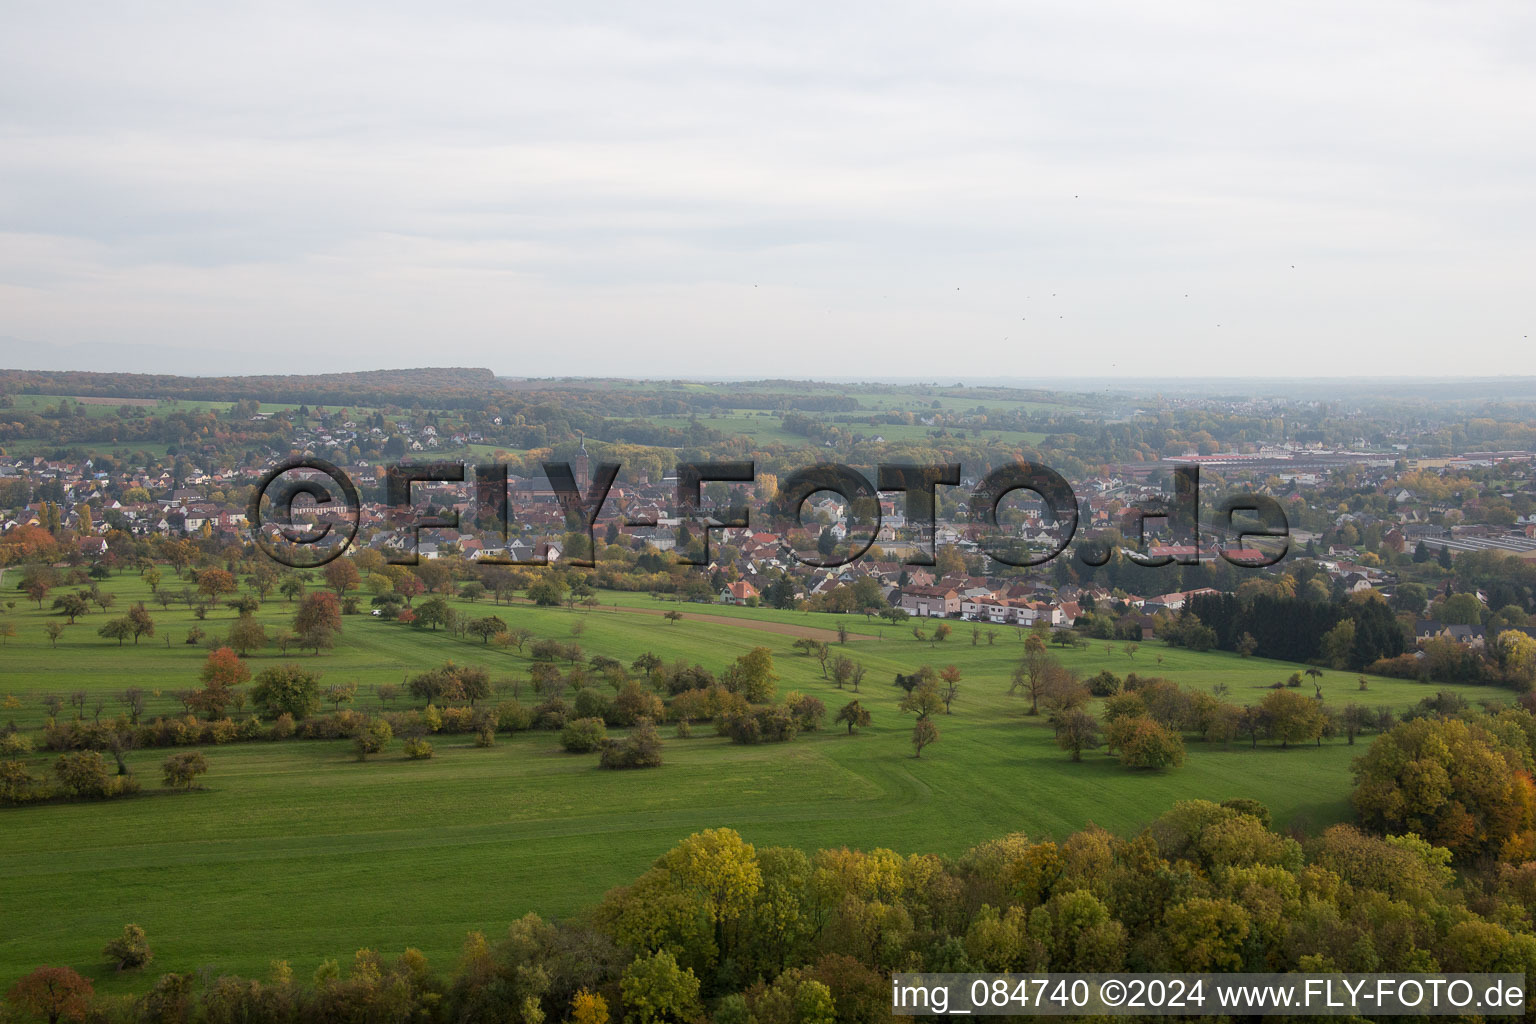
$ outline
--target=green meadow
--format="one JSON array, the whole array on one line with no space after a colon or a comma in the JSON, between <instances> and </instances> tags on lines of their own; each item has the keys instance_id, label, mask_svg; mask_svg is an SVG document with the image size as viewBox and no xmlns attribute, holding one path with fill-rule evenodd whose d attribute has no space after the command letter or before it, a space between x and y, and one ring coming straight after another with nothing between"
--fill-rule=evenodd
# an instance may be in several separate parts
<instances>
[{"instance_id":1,"label":"green meadow","mask_svg":"<svg viewBox=\"0 0 1536 1024\"><path fill-rule=\"evenodd\" d=\"M718 670L755 645L773 650L781 694L795 689L821 697L832 713L851 696L823 678L818 663L793 649L794 629L851 629L844 652L869 668L858 695L874 716L873 726L852 737L831 729L784 744L741 747L696 728L692 739L666 738L663 767L639 772L603 772L592 755L565 754L553 733L502 734L491 748L475 748L469 736L437 736L434 760L406 761L396 744L365 764L342 742L261 742L206 748L211 767L200 792L159 792L160 749L129 755L145 794L118 801L0 809L0 985L42 963L73 965L109 991L143 987L145 978L114 976L101 962L100 947L130 920L146 928L157 956L153 971L212 969L262 976L273 958L289 959L300 974L364 946L393 951L414 945L445 966L470 929L497 931L528 910L556 916L578 913L692 831L726 824L759 845L876 847L957 854L980 840L1013 831L1059 838L1090 823L1132 831L1182 798L1254 797L1271 806L1279 824L1312 829L1349 817L1350 762L1368 742L1325 741L1321 748L1222 748L1191 741L1185 766L1162 773L1129 773L1100 752L1072 764L1022 698L1007 696L1009 674L1024 648L1015 630L1000 627L974 645L966 622L944 643L918 642L907 628L851 617L674 603L601 591L599 608L570 610L456 601L461 614L497 616L542 636L577 641L585 652L630 660L645 650ZM102 585L118 603L81 619L51 648L43 624L60 620L16 591L14 570L0 587L0 620L16 629L0 649L0 717L36 734L44 724L43 696L78 691L107 698L104 717L121 710L112 698L130 685L152 691L150 714L181 712L174 691L193 687L208 647L183 642L193 626L219 637L235 616L225 607L199 622L181 602L162 610L137 575L116 576ZM362 615L347 617L337 648L321 654L267 651L248 659L253 671L289 660L323 672L322 685L357 680L362 709L378 708L376 688L447 660L480 664L529 702L528 656ZM1228 700L1247 702L1299 667L1220 653L1196 654L1148 642L1134 652L1098 643L1059 655L1072 669L1164 675L1192 688L1229 687ZM961 696L938 722L942 738L915 760L893 675L926 663L962 669ZM1326 700L1403 708L1434 691L1423 684L1375 678L1361 694L1355 674L1328 672L1323 679ZM96 636L97 627L139 599L149 602L158 635L125 645ZM286 624L295 606L274 594L256 614L272 628ZM1505 691L1465 687L1468 699L1502 699ZM39 752L28 759L34 771L46 770L54 757ZM181 586L167 567L161 588ZM660 617L666 609L684 613L677 624Z\"/></svg>"},{"instance_id":2,"label":"green meadow","mask_svg":"<svg viewBox=\"0 0 1536 1024\"><path fill-rule=\"evenodd\" d=\"M699 424L731 437L744 436L760 444L779 444L800 447L805 444L805 436L784 429L777 415L755 410L733 410L730 416L696 416ZM937 427L927 427L921 424L870 424L866 422L840 422L835 418L847 413L838 413L830 418L823 416L829 423L869 438L883 438L892 442L930 441ZM997 430L983 426L974 432L975 436L1016 444L1039 444L1047 437L1037 431L1021 430ZM654 416L646 422L683 431L690 423L689 416ZM972 428L948 427L949 434L963 438L972 438Z\"/></svg>"}]
</instances>

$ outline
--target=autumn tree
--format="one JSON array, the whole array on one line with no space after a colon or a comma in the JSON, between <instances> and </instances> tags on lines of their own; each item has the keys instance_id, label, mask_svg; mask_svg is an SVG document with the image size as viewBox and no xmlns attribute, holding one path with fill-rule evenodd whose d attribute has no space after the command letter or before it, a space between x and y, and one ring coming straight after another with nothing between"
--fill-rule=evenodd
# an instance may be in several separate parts
<instances>
[{"instance_id":1,"label":"autumn tree","mask_svg":"<svg viewBox=\"0 0 1536 1024\"><path fill-rule=\"evenodd\" d=\"M1271 690L1261 702L1260 709L1265 718L1271 736L1280 740L1283 748L1294 742L1319 741L1327 721L1315 700L1287 690Z\"/></svg>"},{"instance_id":2,"label":"autumn tree","mask_svg":"<svg viewBox=\"0 0 1536 1024\"><path fill-rule=\"evenodd\" d=\"M139 602L129 609L127 616L136 646L141 636L155 637L156 627L153 619L143 603Z\"/></svg>"},{"instance_id":3,"label":"autumn tree","mask_svg":"<svg viewBox=\"0 0 1536 1024\"><path fill-rule=\"evenodd\" d=\"M1070 753L1072 761L1081 761L1081 754L1084 749L1094 749L1100 745L1100 728L1097 718L1085 709L1073 708L1062 715L1057 729L1056 742L1059 748Z\"/></svg>"},{"instance_id":4,"label":"autumn tree","mask_svg":"<svg viewBox=\"0 0 1536 1024\"><path fill-rule=\"evenodd\" d=\"M855 699L842 707L837 713L834 721L846 724L850 736L859 728L867 727L871 722L871 713L862 706L859 700Z\"/></svg>"},{"instance_id":5,"label":"autumn tree","mask_svg":"<svg viewBox=\"0 0 1536 1024\"><path fill-rule=\"evenodd\" d=\"M87 596L82 592L76 592L56 597L51 606L58 610L60 614L66 616L69 624L74 624L77 618L89 613L89 604Z\"/></svg>"},{"instance_id":6,"label":"autumn tree","mask_svg":"<svg viewBox=\"0 0 1536 1024\"><path fill-rule=\"evenodd\" d=\"M227 571L215 568L201 570L197 575L197 589L212 605L217 606L223 596L234 592L239 588L235 577Z\"/></svg>"},{"instance_id":7,"label":"autumn tree","mask_svg":"<svg viewBox=\"0 0 1536 1024\"><path fill-rule=\"evenodd\" d=\"M116 971L121 971L141 969L153 960L153 954L149 946L145 932L138 924L126 924L121 934L107 943L103 950L103 955Z\"/></svg>"},{"instance_id":8,"label":"autumn tree","mask_svg":"<svg viewBox=\"0 0 1536 1024\"><path fill-rule=\"evenodd\" d=\"M943 701L945 714L950 714L952 701L957 698L959 690L959 684L962 674L960 669L954 665L947 665L938 673L941 681L940 694Z\"/></svg>"},{"instance_id":9,"label":"autumn tree","mask_svg":"<svg viewBox=\"0 0 1536 1024\"><path fill-rule=\"evenodd\" d=\"M911 740L914 747L914 757L920 758L922 750L939 739L939 730L929 717L923 717L918 719L914 725Z\"/></svg>"},{"instance_id":10,"label":"autumn tree","mask_svg":"<svg viewBox=\"0 0 1536 1024\"><path fill-rule=\"evenodd\" d=\"M71 752L61 755L55 765L55 773L65 791L73 795L85 797L103 797L109 795L114 786L105 761L101 754L93 750Z\"/></svg>"},{"instance_id":11,"label":"autumn tree","mask_svg":"<svg viewBox=\"0 0 1536 1024\"><path fill-rule=\"evenodd\" d=\"M200 679L205 687L215 687L227 689L244 684L251 679L251 671L230 647L221 647L209 653L200 672Z\"/></svg>"},{"instance_id":12,"label":"autumn tree","mask_svg":"<svg viewBox=\"0 0 1536 1024\"><path fill-rule=\"evenodd\" d=\"M98 629L98 635L108 639L117 639L120 647L124 644L127 638L132 635L132 626L128 619L124 618L110 620Z\"/></svg>"},{"instance_id":13,"label":"autumn tree","mask_svg":"<svg viewBox=\"0 0 1536 1024\"><path fill-rule=\"evenodd\" d=\"M1522 760L1528 756L1487 723L1425 717L1399 724L1375 740L1354 766L1353 805L1367 827L1394 834L1414 832L1465 861L1485 856L1524 861L1536 853L1536 793Z\"/></svg>"},{"instance_id":14,"label":"autumn tree","mask_svg":"<svg viewBox=\"0 0 1536 1024\"><path fill-rule=\"evenodd\" d=\"M226 645L243 656L248 655L266 646L269 640L265 627L252 616L240 616L231 624L226 637Z\"/></svg>"},{"instance_id":15,"label":"autumn tree","mask_svg":"<svg viewBox=\"0 0 1536 1024\"><path fill-rule=\"evenodd\" d=\"M700 983L691 968L680 967L671 952L662 951L635 958L623 971L620 987L627 1012L626 1020L639 1024L667 1024L696 1021L702 1017L702 1007L699 1000Z\"/></svg>"},{"instance_id":16,"label":"autumn tree","mask_svg":"<svg viewBox=\"0 0 1536 1024\"><path fill-rule=\"evenodd\" d=\"M286 664L264 670L256 676L251 695L252 703L271 716L286 714L300 720L319 708L319 674L309 672L294 664Z\"/></svg>"},{"instance_id":17,"label":"autumn tree","mask_svg":"<svg viewBox=\"0 0 1536 1024\"><path fill-rule=\"evenodd\" d=\"M915 713L919 719L926 719L944 707L944 701L937 678L928 678L908 692L899 705L901 711L905 713Z\"/></svg>"},{"instance_id":18,"label":"autumn tree","mask_svg":"<svg viewBox=\"0 0 1536 1024\"><path fill-rule=\"evenodd\" d=\"M506 623L500 618L493 616L486 616L472 621L469 625L469 632L480 637L483 644L488 644L491 639L499 634L508 632Z\"/></svg>"},{"instance_id":19,"label":"autumn tree","mask_svg":"<svg viewBox=\"0 0 1536 1024\"><path fill-rule=\"evenodd\" d=\"M758 646L736 659L732 667L734 671L729 674L736 685L729 687L750 702L761 703L772 700L776 691L776 684L778 680L770 648Z\"/></svg>"},{"instance_id":20,"label":"autumn tree","mask_svg":"<svg viewBox=\"0 0 1536 1024\"><path fill-rule=\"evenodd\" d=\"M19 980L8 992L7 999L16 1006L35 1016L44 1018L51 1024L57 1024L65 1020L84 1020L91 1007L94 991L90 982L71 969L64 967L39 967Z\"/></svg>"},{"instance_id":21,"label":"autumn tree","mask_svg":"<svg viewBox=\"0 0 1536 1024\"><path fill-rule=\"evenodd\" d=\"M325 701L332 704L334 711L339 711L342 704L350 704L355 700L358 686L356 680L343 684L334 684L327 687L325 693Z\"/></svg>"},{"instance_id":22,"label":"autumn tree","mask_svg":"<svg viewBox=\"0 0 1536 1024\"><path fill-rule=\"evenodd\" d=\"M368 756L382 752L393 738L393 731L388 722L381 718L372 718L357 733L354 738L354 747L359 761L365 761Z\"/></svg>"},{"instance_id":23,"label":"autumn tree","mask_svg":"<svg viewBox=\"0 0 1536 1024\"><path fill-rule=\"evenodd\" d=\"M357 566L349 558L338 558L325 565L324 576L327 586L333 590L338 598L343 598L348 592L358 588L361 581Z\"/></svg>"},{"instance_id":24,"label":"autumn tree","mask_svg":"<svg viewBox=\"0 0 1536 1024\"><path fill-rule=\"evenodd\" d=\"M1025 642L1025 653L1013 671L1009 694L1015 693L1022 687L1031 700L1029 715L1038 715L1039 698L1043 695L1047 673L1055 662L1047 652L1045 643L1038 633L1031 633Z\"/></svg>"},{"instance_id":25,"label":"autumn tree","mask_svg":"<svg viewBox=\"0 0 1536 1024\"><path fill-rule=\"evenodd\" d=\"M408 608L412 607L412 603L414 599L427 591L427 586L415 575L407 572L394 580L393 592L402 598Z\"/></svg>"},{"instance_id":26,"label":"autumn tree","mask_svg":"<svg viewBox=\"0 0 1536 1024\"><path fill-rule=\"evenodd\" d=\"M1110 727L1108 737L1117 751L1122 766L1135 769L1154 769L1182 765L1185 755L1182 739L1177 733L1147 717L1119 718Z\"/></svg>"},{"instance_id":27,"label":"autumn tree","mask_svg":"<svg viewBox=\"0 0 1536 1024\"><path fill-rule=\"evenodd\" d=\"M610 1016L607 1001L600 995L582 987L572 999L570 1015L570 1024L608 1024Z\"/></svg>"},{"instance_id":28,"label":"autumn tree","mask_svg":"<svg viewBox=\"0 0 1536 1024\"><path fill-rule=\"evenodd\" d=\"M434 596L423 602L415 611L414 625L418 627L428 627L435 632L440 625L451 629L457 615L442 597Z\"/></svg>"},{"instance_id":29,"label":"autumn tree","mask_svg":"<svg viewBox=\"0 0 1536 1024\"><path fill-rule=\"evenodd\" d=\"M129 725L137 725L145 709L145 700L144 691L138 687L129 687L119 696L118 700L124 707L129 717Z\"/></svg>"},{"instance_id":30,"label":"autumn tree","mask_svg":"<svg viewBox=\"0 0 1536 1024\"><path fill-rule=\"evenodd\" d=\"M689 837L660 858L656 864L666 875L670 887L689 896L700 904L707 919L714 927L716 947L722 956L729 954L731 925L747 916L762 885L762 877L753 846L743 841L738 832L728 828L705 829Z\"/></svg>"},{"instance_id":31,"label":"autumn tree","mask_svg":"<svg viewBox=\"0 0 1536 1024\"><path fill-rule=\"evenodd\" d=\"M336 595L324 592L315 592L304 596L294 617L293 628L300 646L313 649L317 657L321 649L334 646L336 636L341 632L341 610Z\"/></svg>"},{"instance_id":32,"label":"autumn tree","mask_svg":"<svg viewBox=\"0 0 1536 1024\"><path fill-rule=\"evenodd\" d=\"M1089 688L1079 681L1074 673L1059 665L1053 665L1045 675L1040 700L1045 707L1049 723L1059 732L1065 715L1085 705L1090 697Z\"/></svg>"},{"instance_id":33,"label":"autumn tree","mask_svg":"<svg viewBox=\"0 0 1536 1024\"><path fill-rule=\"evenodd\" d=\"M210 767L203 753L196 751L188 751L174 754L167 758L162 766L162 778L164 787L190 790L198 777L206 773Z\"/></svg>"}]
</instances>

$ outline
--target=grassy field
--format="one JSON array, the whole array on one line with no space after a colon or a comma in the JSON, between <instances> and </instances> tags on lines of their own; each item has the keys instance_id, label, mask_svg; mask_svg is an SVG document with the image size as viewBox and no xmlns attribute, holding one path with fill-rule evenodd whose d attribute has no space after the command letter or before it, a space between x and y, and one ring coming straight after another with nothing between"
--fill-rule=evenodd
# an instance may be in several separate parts
<instances>
[{"instance_id":1,"label":"grassy field","mask_svg":"<svg viewBox=\"0 0 1536 1024\"><path fill-rule=\"evenodd\" d=\"M408 762L394 749L361 765L344 742L255 743L212 748L205 792L156 794L162 750L130 755L147 795L116 802L0 810L0 903L11 926L0 931L0 984L43 962L74 965L111 991L144 986L144 978L116 977L99 964L99 948L129 920L145 926L158 954L155 969L265 972L269 959L287 958L301 974L363 946L395 951L414 944L440 963L453 958L467 929L497 931L526 910L564 916L585 907L693 830L729 824L757 844L874 847L953 854L1005 831L1060 837L1090 822L1129 832L1184 797L1256 797L1271 806L1280 822L1313 828L1346 818L1350 761L1364 748L1338 741L1307 749L1214 749L1192 742L1186 766L1166 773L1130 774L1099 753L1073 765L1054 747L1050 730L1005 689L1022 645L1008 629L972 647L967 623L942 645L919 644L907 631L854 618L667 603L604 592L599 610L457 604L565 640L579 621L584 651L630 660L642 650L719 669L754 645L774 650L781 690L813 692L833 710L846 700L786 634L764 631L765 622L854 629L845 650L870 668L860 694L875 724L855 737L827 731L784 745L736 747L699 729L690 740L667 739L663 768L639 773L604 773L590 756L564 754L551 733L523 733L477 749L464 737L439 736L433 761ZM206 649L182 642L194 623L217 636L234 615L220 608L199 624L185 607L151 605L161 636L122 648L94 633L99 624L150 592L134 575L108 581L118 606L83 619L51 650L41 628L49 617L16 592L9 573L3 616L19 633L0 649L0 716L32 731L43 725L42 695L76 690L111 696L130 684L161 691L150 712L181 710L171 693L193 686ZM363 708L378 706L372 688L448 659L486 665L495 679L526 680L529 660L514 653L357 615L333 652L287 658L324 672L323 683L359 680ZM1098 644L1061 656L1075 670L1157 673L1201 689L1225 682L1234 701L1250 700L1296 667L1218 653L1195 654L1148 643L1134 655ZM953 714L938 719L943 739L914 760L891 674L926 663L959 665L965 674ZM1353 674L1327 673L1327 699L1405 707L1433 688L1377 678L1360 694ZM257 614L274 627L291 615L292 605L274 598ZM675 625L645 613L672 608L685 614ZM273 652L250 659L253 670L285 660ZM1470 689L1469 699L1503 697L1503 691ZM30 759L36 771L52 761L41 753Z\"/></svg>"},{"instance_id":2,"label":"grassy field","mask_svg":"<svg viewBox=\"0 0 1536 1024\"><path fill-rule=\"evenodd\" d=\"M804 446L807 442L804 436L785 431L777 418L743 411L737 415L717 417L698 417L698 422L704 426L730 436L745 436L760 444L776 443L793 446ZM843 428L863 435L866 440L879 436L890 442L908 442L930 440L935 427L900 424L837 423ZM980 429L979 437L1021 444L1039 444L1047 435L1037 432L991 429ZM689 417L654 417L648 422L683 429L689 425ZM971 438L970 429L950 428L950 435Z\"/></svg>"},{"instance_id":3,"label":"grassy field","mask_svg":"<svg viewBox=\"0 0 1536 1024\"><path fill-rule=\"evenodd\" d=\"M802 446L808 443L805 436L783 430L778 416L751 410L735 410L728 416L701 416L696 418L702 426L729 436L746 436L761 444L773 443L791 446ZM648 417L646 422L658 426L686 429L692 420L689 416Z\"/></svg>"}]
</instances>

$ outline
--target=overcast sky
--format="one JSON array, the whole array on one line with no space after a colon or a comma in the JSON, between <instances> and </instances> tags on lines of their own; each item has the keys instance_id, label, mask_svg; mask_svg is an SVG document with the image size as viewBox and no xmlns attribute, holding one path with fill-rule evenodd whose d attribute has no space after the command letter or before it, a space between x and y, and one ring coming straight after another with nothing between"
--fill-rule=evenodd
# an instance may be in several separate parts
<instances>
[{"instance_id":1,"label":"overcast sky","mask_svg":"<svg viewBox=\"0 0 1536 1024\"><path fill-rule=\"evenodd\" d=\"M552 4L296 5L7 3L0 49L0 366L215 373L477 364L510 375L904 376L976 382L995 375L1485 374L1532 371L1529 335L1536 332L1536 4L1512 3L944 3Z\"/></svg>"}]
</instances>

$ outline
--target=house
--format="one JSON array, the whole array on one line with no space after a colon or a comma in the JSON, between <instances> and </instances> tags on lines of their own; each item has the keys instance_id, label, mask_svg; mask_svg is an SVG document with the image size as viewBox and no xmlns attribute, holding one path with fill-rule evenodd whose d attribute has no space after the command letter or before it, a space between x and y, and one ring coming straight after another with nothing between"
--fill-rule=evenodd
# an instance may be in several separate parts
<instances>
[{"instance_id":1,"label":"house","mask_svg":"<svg viewBox=\"0 0 1536 1024\"><path fill-rule=\"evenodd\" d=\"M1421 619L1416 621L1414 629L1415 642L1422 643L1441 635L1444 628L1440 620L1428 619Z\"/></svg>"},{"instance_id":2,"label":"house","mask_svg":"<svg viewBox=\"0 0 1536 1024\"><path fill-rule=\"evenodd\" d=\"M921 617L946 617L960 614L961 600L959 593L953 587L927 586L909 586L902 591L901 607L911 615Z\"/></svg>"},{"instance_id":3,"label":"house","mask_svg":"<svg viewBox=\"0 0 1536 1024\"><path fill-rule=\"evenodd\" d=\"M1447 637L1459 644L1479 648L1483 647L1485 642L1485 631L1482 625L1446 625L1445 630Z\"/></svg>"},{"instance_id":4,"label":"house","mask_svg":"<svg viewBox=\"0 0 1536 1024\"><path fill-rule=\"evenodd\" d=\"M720 592L719 599L721 603L737 605L746 605L750 601L759 598L759 592L753 584L745 580L739 580L731 583Z\"/></svg>"},{"instance_id":5,"label":"house","mask_svg":"<svg viewBox=\"0 0 1536 1024\"><path fill-rule=\"evenodd\" d=\"M989 594L985 596L963 597L961 603L961 618L974 621L988 621L1001 624L1010 621L1012 610L1008 601L999 599Z\"/></svg>"}]
</instances>

